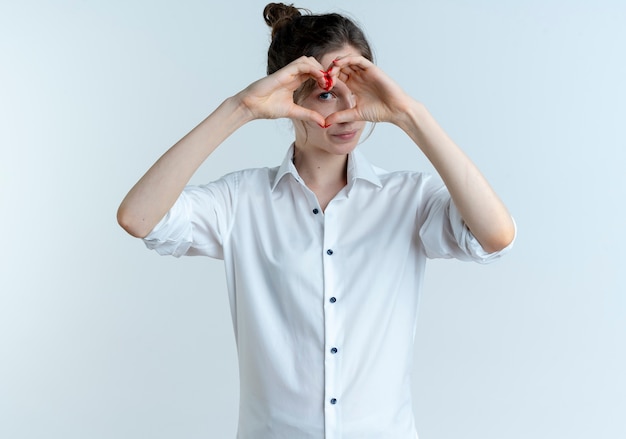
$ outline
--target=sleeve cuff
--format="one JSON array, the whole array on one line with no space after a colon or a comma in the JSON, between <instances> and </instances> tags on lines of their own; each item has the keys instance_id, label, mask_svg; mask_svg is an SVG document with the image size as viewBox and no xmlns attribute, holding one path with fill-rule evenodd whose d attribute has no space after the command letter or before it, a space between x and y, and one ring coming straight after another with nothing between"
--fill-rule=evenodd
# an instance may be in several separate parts
<instances>
[{"instance_id":1,"label":"sleeve cuff","mask_svg":"<svg viewBox=\"0 0 626 439\"><path fill-rule=\"evenodd\" d=\"M188 218L188 213L183 200L179 199L146 237L142 238L144 243L148 249L154 250L160 255L171 255L177 257L184 256L191 246L192 242L192 231L187 220L180 221L181 217ZM175 221L177 217L179 220Z\"/></svg>"},{"instance_id":2,"label":"sleeve cuff","mask_svg":"<svg viewBox=\"0 0 626 439\"><path fill-rule=\"evenodd\" d=\"M474 261L483 264L490 263L508 253L515 243L517 235L517 227L514 219L512 218L515 230L514 238L506 247L498 251L490 253L484 250L482 246L466 225L454 203L451 202L449 215L455 238L462 250Z\"/></svg>"}]
</instances>

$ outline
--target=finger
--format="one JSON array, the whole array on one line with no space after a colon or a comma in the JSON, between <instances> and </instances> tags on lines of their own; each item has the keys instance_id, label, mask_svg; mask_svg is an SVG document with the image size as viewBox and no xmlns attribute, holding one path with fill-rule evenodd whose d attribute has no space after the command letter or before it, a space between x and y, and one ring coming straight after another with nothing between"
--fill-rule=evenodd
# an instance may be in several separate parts
<instances>
[{"instance_id":1,"label":"finger","mask_svg":"<svg viewBox=\"0 0 626 439\"><path fill-rule=\"evenodd\" d=\"M375 66L372 62L361 56L349 56L347 57L341 58L334 61L334 65L339 71L337 76L339 80L347 83L352 79L365 77Z\"/></svg>"},{"instance_id":2,"label":"finger","mask_svg":"<svg viewBox=\"0 0 626 439\"><path fill-rule=\"evenodd\" d=\"M351 80L357 79L364 80L365 78L366 71L358 67L348 66L340 69L338 67L336 70L336 80L349 84Z\"/></svg>"},{"instance_id":3,"label":"finger","mask_svg":"<svg viewBox=\"0 0 626 439\"><path fill-rule=\"evenodd\" d=\"M272 75L280 86L291 89L292 91L296 89L310 78L314 79L323 89L327 84L326 75L318 61L312 57L307 57L303 56L293 61L284 67L272 74Z\"/></svg>"},{"instance_id":4,"label":"finger","mask_svg":"<svg viewBox=\"0 0 626 439\"><path fill-rule=\"evenodd\" d=\"M328 91L332 89L334 85L334 82L333 78L328 71L321 71L321 72L324 76L324 84L319 86L323 89L323 90Z\"/></svg>"},{"instance_id":5,"label":"finger","mask_svg":"<svg viewBox=\"0 0 626 439\"><path fill-rule=\"evenodd\" d=\"M329 74L314 57L301 57L294 63L299 74L302 75L301 83L305 82L307 79L312 78L319 84L322 89L331 90L333 82Z\"/></svg>"},{"instance_id":6,"label":"finger","mask_svg":"<svg viewBox=\"0 0 626 439\"><path fill-rule=\"evenodd\" d=\"M320 114L315 111L305 108L296 104L291 108L289 117L293 119L307 121L311 121L317 123L318 125L325 126L326 124L325 118Z\"/></svg>"},{"instance_id":7,"label":"finger","mask_svg":"<svg viewBox=\"0 0 626 439\"><path fill-rule=\"evenodd\" d=\"M331 64L328 69L324 72L326 75L327 86L326 91L328 91L333 88L338 81L341 70L336 66L332 64Z\"/></svg>"},{"instance_id":8,"label":"finger","mask_svg":"<svg viewBox=\"0 0 626 439\"><path fill-rule=\"evenodd\" d=\"M333 65L341 69L348 67L354 68L358 68L362 70L366 70L370 68L376 66L370 61L362 56L344 56L346 57L337 58L333 61Z\"/></svg>"},{"instance_id":9,"label":"finger","mask_svg":"<svg viewBox=\"0 0 626 439\"><path fill-rule=\"evenodd\" d=\"M356 109L357 108L351 108L334 113L328 116L325 121L326 125L330 125L342 123L345 123L364 120Z\"/></svg>"},{"instance_id":10,"label":"finger","mask_svg":"<svg viewBox=\"0 0 626 439\"><path fill-rule=\"evenodd\" d=\"M351 76L352 71L351 71L347 69L343 70L340 70L337 75L337 79L347 84L348 84Z\"/></svg>"},{"instance_id":11,"label":"finger","mask_svg":"<svg viewBox=\"0 0 626 439\"><path fill-rule=\"evenodd\" d=\"M341 68L337 65L337 61L341 58L338 57L333 60L325 71L321 72L325 74L325 79L327 82L326 87L321 87L328 91L333 88L339 78L341 72Z\"/></svg>"}]
</instances>

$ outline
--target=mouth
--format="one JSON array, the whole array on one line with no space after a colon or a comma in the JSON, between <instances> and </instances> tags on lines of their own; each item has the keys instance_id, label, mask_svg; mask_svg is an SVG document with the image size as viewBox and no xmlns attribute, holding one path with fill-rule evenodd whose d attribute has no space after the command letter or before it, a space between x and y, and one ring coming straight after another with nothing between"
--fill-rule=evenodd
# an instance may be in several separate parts
<instances>
[{"instance_id":1,"label":"mouth","mask_svg":"<svg viewBox=\"0 0 626 439\"><path fill-rule=\"evenodd\" d=\"M358 130L354 129L356 130L349 130L331 134L332 137L342 140L346 141L348 140L352 140L357 135L358 131Z\"/></svg>"}]
</instances>

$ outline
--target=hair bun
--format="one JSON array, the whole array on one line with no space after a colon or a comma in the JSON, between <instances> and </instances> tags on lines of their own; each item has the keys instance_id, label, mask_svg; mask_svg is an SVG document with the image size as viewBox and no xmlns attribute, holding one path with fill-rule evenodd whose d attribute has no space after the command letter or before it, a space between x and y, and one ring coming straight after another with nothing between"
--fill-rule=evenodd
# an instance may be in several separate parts
<instances>
[{"instance_id":1,"label":"hair bun","mask_svg":"<svg viewBox=\"0 0 626 439\"><path fill-rule=\"evenodd\" d=\"M269 3L264 9L263 14L265 21L272 29L272 38L279 29L294 19L302 15L299 9L292 4L290 5L286 5L282 3Z\"/></svg>"}]
</instances>

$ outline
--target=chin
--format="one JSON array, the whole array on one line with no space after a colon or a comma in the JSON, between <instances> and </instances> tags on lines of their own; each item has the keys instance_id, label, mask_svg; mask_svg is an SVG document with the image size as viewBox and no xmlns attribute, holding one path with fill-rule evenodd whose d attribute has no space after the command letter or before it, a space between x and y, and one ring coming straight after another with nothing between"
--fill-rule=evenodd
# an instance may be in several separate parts
<instances>
[{"instance_id":1,"label":"chin","mask_svg":"<svg viewBox=\"0 0 626 439\"><path fill-rule=\"evenodd\" d=\"M357 148L358 142L351 142L349 143L335 144L329 145L329 152L336 155L345 155L349 154Z\"/></svg>"},{"instance_id":2,"label":"chin","mask_svg":"<svg viewBox=\"0 0 626 439\"><path fill-rule=\"evenodd\" d=\"M329 140L328 145L333 149L341 150L343 152L348 153L354 150L357 146L359 142L360 138L361 131L357 130L349 133L331 134L328 135Z\"/></svg>"}]
</instances>

